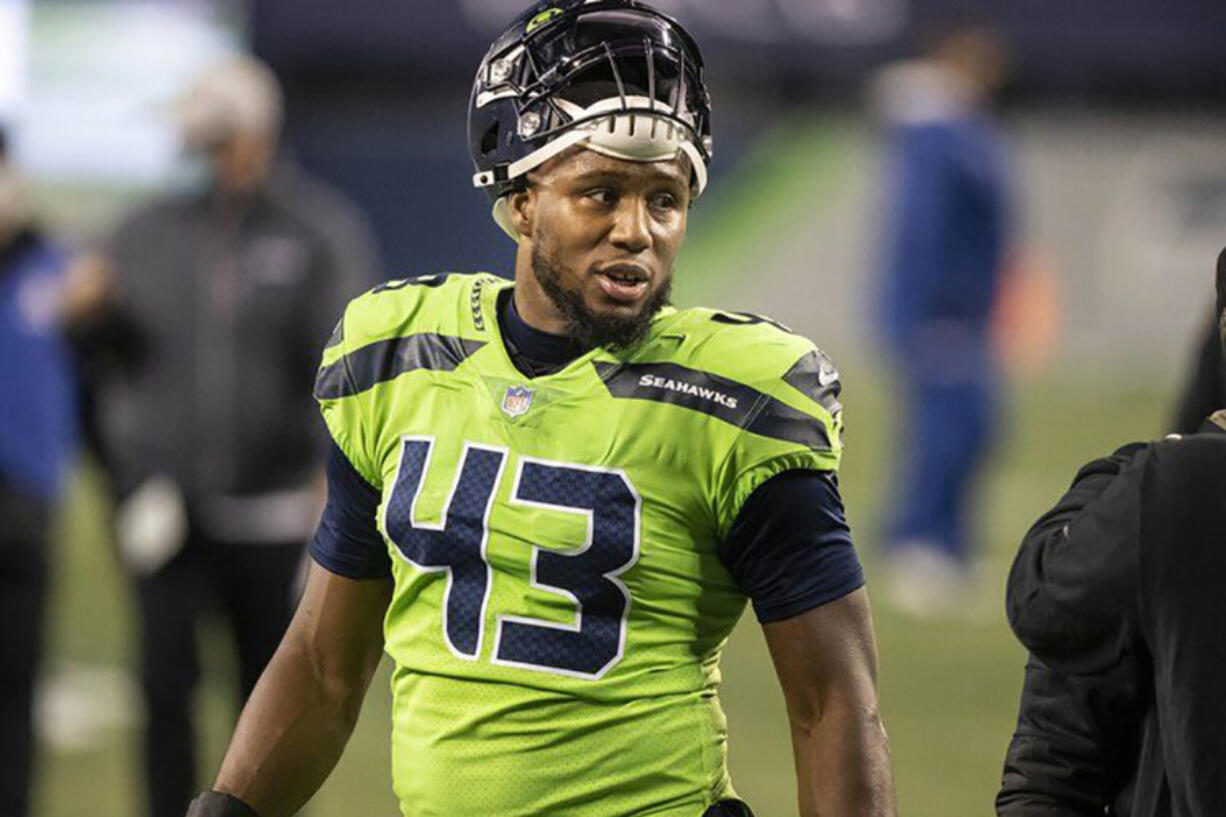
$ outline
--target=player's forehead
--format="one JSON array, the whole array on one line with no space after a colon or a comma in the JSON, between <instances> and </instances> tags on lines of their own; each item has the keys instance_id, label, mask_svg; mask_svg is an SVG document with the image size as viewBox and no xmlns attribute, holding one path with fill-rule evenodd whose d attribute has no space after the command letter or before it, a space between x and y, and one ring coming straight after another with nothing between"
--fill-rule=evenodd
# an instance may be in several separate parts
<instances>
[{"instance_id":1,"label":"player's forehead","mask_svg":"<svg viewBox=\"0 0 1226 817\"><path fill-rule=\"evenodd\" d=\"M591 180L619 181L627 184L638 185L665 183L688 187L691 175L688 158L681 154L676 158L653 162L634 161L613 157L585 148L577 148L563 154L542 167L539 172L542 179L554 183L579 183Z\"/></svg>"}]
</instances>

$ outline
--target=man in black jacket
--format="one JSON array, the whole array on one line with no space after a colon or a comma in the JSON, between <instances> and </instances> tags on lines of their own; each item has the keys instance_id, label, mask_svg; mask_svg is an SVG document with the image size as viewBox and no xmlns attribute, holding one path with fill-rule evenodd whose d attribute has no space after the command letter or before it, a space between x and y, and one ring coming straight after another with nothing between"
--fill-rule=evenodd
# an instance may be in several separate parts
<instances>
[{"instance_id":1,"label":"man in black jacket","mask_svg":"<svg viewBox=\"0 0 1226 817\"><path fill-rule=\"evenodd\" d=\"M207 68L174 107L184 149L209 168L204 186L156 198L126 218L100 253L80 263L73 294L77 344L107 376L99 377L100 442L116 496L117 540L135 584L140 624L141 685L147 712L144 745L148 817L180 817L198 784L191 699L199 674L195 623L209 605L223 609L235 639L240 700L245 700L278 645L293 612L292 582L322 506L323 431L309 393L318 366L314 351L326 341L341 306L379 277L367 227L351 204L278 157L281 92L271 70L245 56Z\"/></svg>"},{"instance_id":2,"label":"man in black jacket","mask_svg":"<svg viewBox=\"0 0 1226 817\"><path fill-rule=\"evenodd\" d=\"M1032 656L1026 666L1017 726L1005 759L1001 788L996 800L997 814L1006 817L1126 817L1131 814L1132 781L1136 773L1139 741L1138 689L1134 661L1126 661L1106 672L1077 675L1053 670Z\"/></svg>"},{"instance_id":3,"label":"man in black jacket","mask_svg":"<svg viewBox=\"0 0 1226 817\"><path fill-rule=\"evenodd\" d=\"M1132 444L1082 469L1066 496L1027 533L1009 580L1007 607L1011 625L1035 658L1028 673L1018 731L1010 748L998 812L1008 816L1104 814L1197 816L1226 814L1226 742L1220 727L1226 720L1226 632L1218 581L1226 560L1226 412L1217 412L1198 433L1151 444ZM1218 263L1218 315L1226 319L1226 255Z\"/></svg>"}]
</instances>

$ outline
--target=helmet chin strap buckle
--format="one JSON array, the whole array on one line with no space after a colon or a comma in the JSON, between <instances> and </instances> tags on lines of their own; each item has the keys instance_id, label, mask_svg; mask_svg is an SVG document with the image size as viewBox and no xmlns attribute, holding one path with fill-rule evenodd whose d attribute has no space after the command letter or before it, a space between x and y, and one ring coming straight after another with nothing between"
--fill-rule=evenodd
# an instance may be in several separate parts
<instances>
[{"instance_id":1,"label":"helmet chin strap buckle","mask_svg":"<svg viewBox=\"0 0 1226 817\"><path fill-rule=\"evenodd\" d=\"M473 185L477 188L484 188L508 181L509 180L507 167L503 166L498 166L491 170L476 173L473 177Z\"/></svg>"}]
</instances>

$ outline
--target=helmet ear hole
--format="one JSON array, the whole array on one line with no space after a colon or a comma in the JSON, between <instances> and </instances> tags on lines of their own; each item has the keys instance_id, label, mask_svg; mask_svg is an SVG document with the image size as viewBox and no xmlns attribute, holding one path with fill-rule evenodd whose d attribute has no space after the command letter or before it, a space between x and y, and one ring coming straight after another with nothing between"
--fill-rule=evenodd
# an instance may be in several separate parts
<instances>
[{"instance_id":1,"label":"helmet ear hole","mask_svg":"<svg viewBox=\"0 0 1226 817\"><path fill-rule=\"evenodd\" d=\"M494 151L498 146L499 126L499 122L493 122L483 135L480 144L480 149L483 154L488 154Z\"/></svg>"}]
</instances>

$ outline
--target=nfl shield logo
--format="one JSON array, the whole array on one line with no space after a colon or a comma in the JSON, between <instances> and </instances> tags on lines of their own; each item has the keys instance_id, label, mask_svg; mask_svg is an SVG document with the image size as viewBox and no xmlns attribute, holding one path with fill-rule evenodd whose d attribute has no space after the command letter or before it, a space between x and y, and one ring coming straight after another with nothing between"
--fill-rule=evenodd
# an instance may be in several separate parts
<instances>
[{"instance_id":1,"label":"nfl shield logo","mask_svg":"<svg viewBox=\"0 0 1226 817\"><path fill-rule=\"evenodd\" d=\"M516 418L526 413L530 409L535 391L529 387L509 386L502 402L502 409L510 418Z\"/></svg>"}]
</instances>

